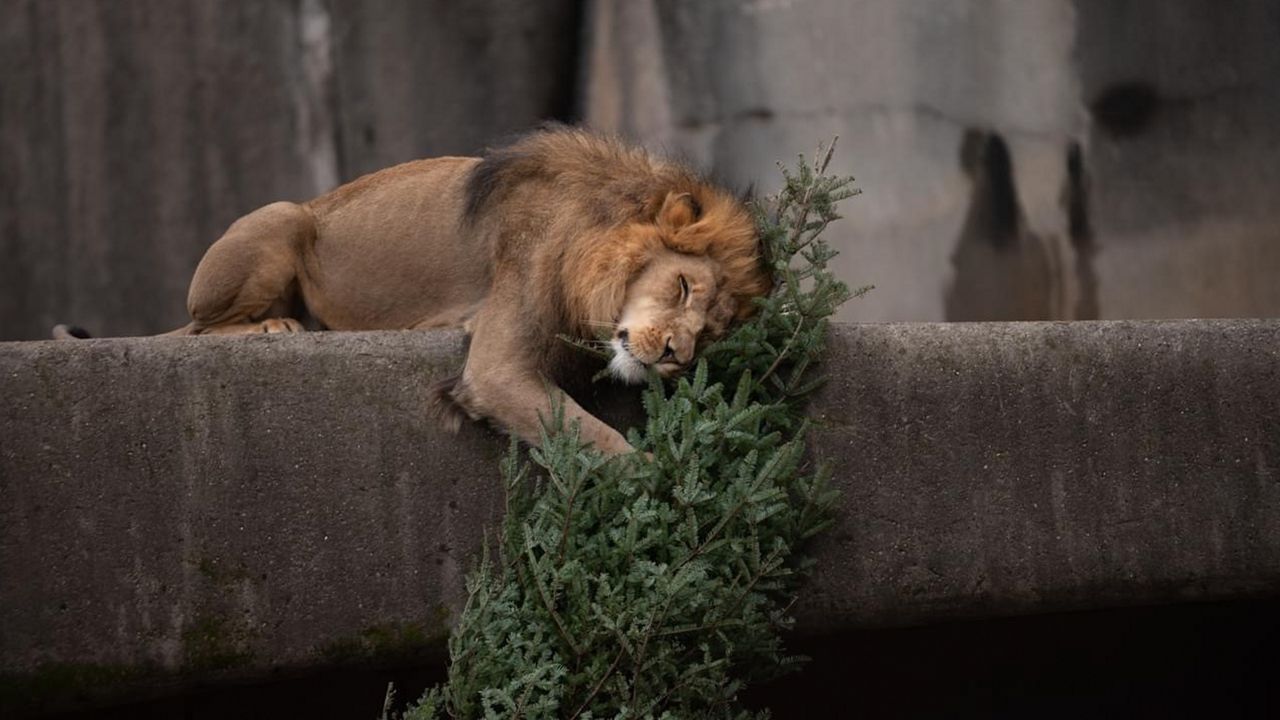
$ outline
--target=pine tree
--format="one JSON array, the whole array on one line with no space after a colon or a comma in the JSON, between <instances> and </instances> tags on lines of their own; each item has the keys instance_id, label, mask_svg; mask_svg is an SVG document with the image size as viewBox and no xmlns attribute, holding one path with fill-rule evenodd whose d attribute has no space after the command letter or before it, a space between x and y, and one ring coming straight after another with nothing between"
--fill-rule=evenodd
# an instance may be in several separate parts
<instances>
[{"instance_id":1,"label":"pine tree","mask_svg":"<svg viewBox=\"0 0 1280 720\"><path fill-rule=\"evenodd\" d=\"M825 466L810 470L805 464L803 400L822 381L810 372L822 353L829 318L852 293L826 269L834 253L819 236L837 218L836 203L857 193L851 178L826 175L835 142L810 165L802 156L793 171L783 168L784 188L754 211L776 285L753 318L703 352L692 375L668 385L654 377L643 396L647 424L630 432L630 443L649 454L608 459L581 444L574 425L546 434L524 460L514 445L501 469L506 492L506 514L494 557L487 550L468 582L469 601L449 641L451 664L446 685L427 691L405 718L752 718L737 699L743 687L796 667L798 659L785 654L780 633L791 626L790 608L811 561L802 552L806 542L830 524L835 499Z\"/></svg>"}]
</instances>

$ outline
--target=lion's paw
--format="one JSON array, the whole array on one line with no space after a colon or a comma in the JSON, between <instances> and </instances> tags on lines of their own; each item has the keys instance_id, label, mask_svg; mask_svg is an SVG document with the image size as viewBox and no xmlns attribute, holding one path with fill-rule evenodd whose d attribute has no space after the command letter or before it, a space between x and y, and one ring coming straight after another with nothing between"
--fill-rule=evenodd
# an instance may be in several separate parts
<instances>
[{"instance_id":1,"label":"lion's paw","mask_svg":"<svg viewBox=\"0 0 1280 720\"><path fill-rule=\"evenodd\" d=\"M290 318L272 318L260 322L261 332L270 334L279 333L296 333L303 332L306 330L298 320Z\"/></svg>"}]
</instances>

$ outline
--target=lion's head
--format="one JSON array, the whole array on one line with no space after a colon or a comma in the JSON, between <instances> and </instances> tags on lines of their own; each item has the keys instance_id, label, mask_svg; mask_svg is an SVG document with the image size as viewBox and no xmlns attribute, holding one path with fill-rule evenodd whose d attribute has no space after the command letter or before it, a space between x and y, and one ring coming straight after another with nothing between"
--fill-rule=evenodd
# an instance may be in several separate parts
<instances>
[{"instance_id":1,"label":"lion's head","mask_svg":"<svg viewBox=\"0 0 1280 720\"><path fill-rule=\"evenodd\" d=\"M756 310L752 299L770 291L771 277L763 262L754 222L741 202L728 193L701 182L660 194L637 220L623 225L597 247L610 250L598 254L591 266L595 269L576 283L582 297L591 299L588 312L591 327L612 329L610 344L614 354L608 367L617 379L631 383L642 382L651 367L667 378L688 368L700 346L721 337L733 322L750 316Z\"/></svg>"}]
</instances>

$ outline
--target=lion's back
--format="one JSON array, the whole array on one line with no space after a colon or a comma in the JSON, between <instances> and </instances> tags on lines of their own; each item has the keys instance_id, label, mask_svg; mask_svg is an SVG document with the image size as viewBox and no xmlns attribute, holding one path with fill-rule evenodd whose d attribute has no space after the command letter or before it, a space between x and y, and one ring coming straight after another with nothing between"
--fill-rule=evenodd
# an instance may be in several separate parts
<instances>
[{"instance_id":1,"label":"lion's back","mask_svg":"<svg viewBox=\"0 0 1280 720\"><path fill-rule=\"evenodd\" d=\"M446 157L409 162L366 175L306 204L316 219L316 239L307 253L301 280L310 311L331 329L386 329L419 326L448 326L460 323L486 294L491 275L489 250L463 219L466 182L479 158Z\"/></svg>"}]
</instances>

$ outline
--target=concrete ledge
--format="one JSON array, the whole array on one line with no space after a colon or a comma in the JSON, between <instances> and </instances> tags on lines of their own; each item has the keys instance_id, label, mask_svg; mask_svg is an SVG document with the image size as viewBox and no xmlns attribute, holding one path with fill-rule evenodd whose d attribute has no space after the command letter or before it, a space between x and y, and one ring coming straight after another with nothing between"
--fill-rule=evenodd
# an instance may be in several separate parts
<instances>
[{"instance_id":1,"label":"concrete ledge","mask_svg":"<svg viewBox=\"0 0 1280 720\"><path fill-rule=\"evenodd\" d=\"M815 437L815 452L836 461L845 510L839 526L821 541L816 579L800 610L802 626L810 629L915 624L947 619L1280 594L1280 321L1166 321L1158 322L1022 323L850 326L838 328L826 370L833 379L810 409L826 426Z\"/></svg>"},{"instance_id":2,"label":"concrete ledge","mask_svg":"<svg viewBox=\"0 0 1280 720\"><path fill-rule=\"evenodd\" d=\"M452 437L437 430L424 414L428 384L460 364L461 337L450 333L317 334L293 337L171 338L0 344L0 705L61 706L105 689L266 674L360 659L405 657L438 647L463 599L463 575L484 533L500 512L496 462L507 442L479 426ZM823 424L813 437L814 454L836 461L845 507L838 526L820 542L817 572L799 610L802 631L817 632L1058 610L1280 595L1280 321L837 326L826 371L831 379L811 408ZM604 404L626 409L627 398L605 398Z\"/></svg>"}]
</instances>

